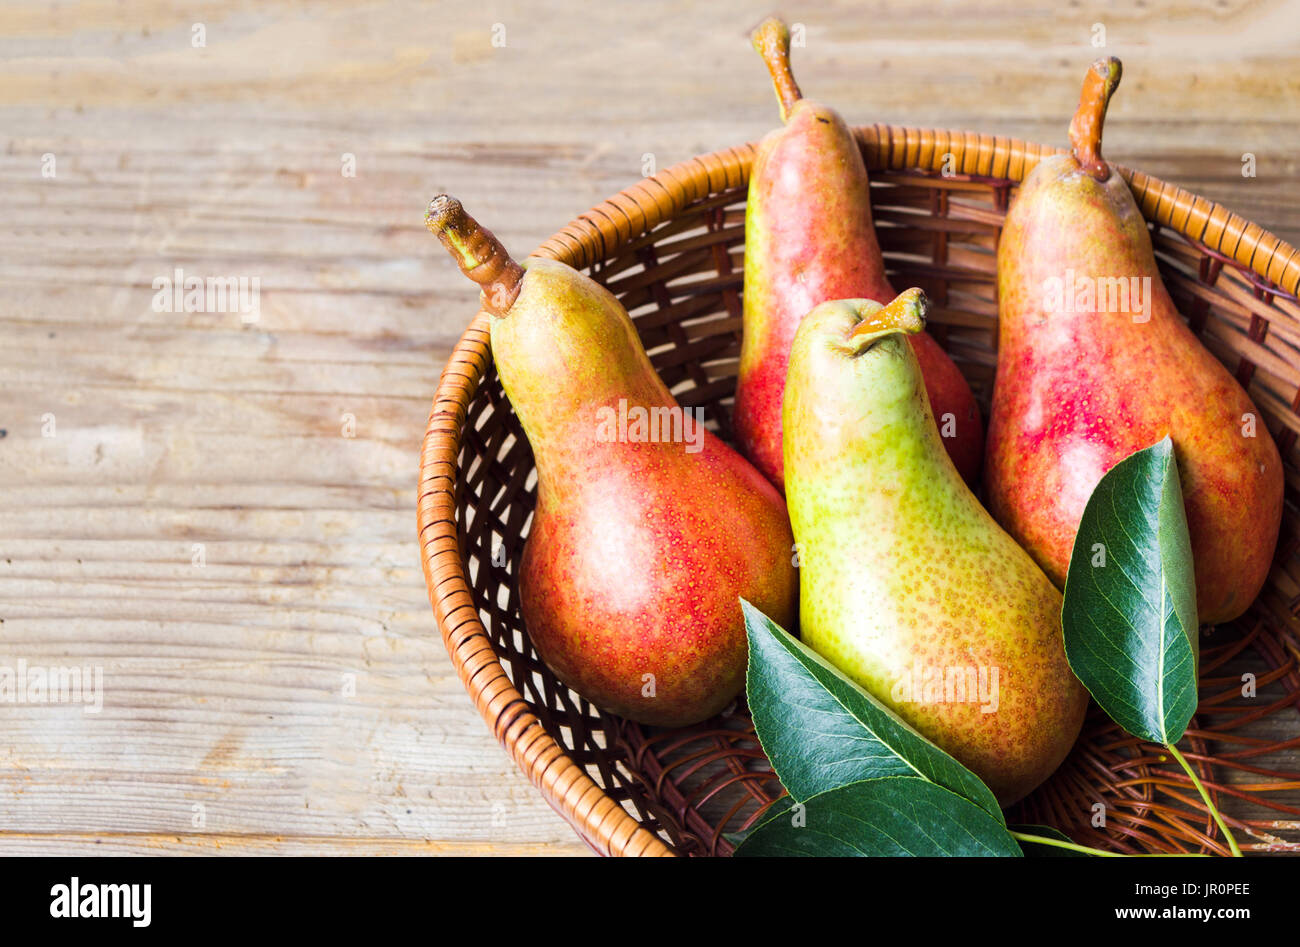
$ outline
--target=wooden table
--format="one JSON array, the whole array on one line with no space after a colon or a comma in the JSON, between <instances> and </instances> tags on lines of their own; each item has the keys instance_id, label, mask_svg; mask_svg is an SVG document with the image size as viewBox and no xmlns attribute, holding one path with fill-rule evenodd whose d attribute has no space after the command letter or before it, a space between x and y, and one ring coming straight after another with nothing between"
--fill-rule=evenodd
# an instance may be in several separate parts
<instances>
[{"instance_id":1,"label":"wooden table","mask_svg":"<svg viewBox=\"0 0 1300 947\"><path fill-rule=\"evenodd\" d=\"M577 854L586 850L498 749L453 676L424 594L414 530L416 455L440 367L475 306L475 293L421 225L427 199L449 189L521 255L582 210L658 167L762 135L776 120L775 102L746 34L768 9L748 2L569 5L313 2L192 3L75 1L0 6L0 183L6 217L0 227L0 665L102 667L104 707L0 705L0 854L91 852L391 852ZM1300 67L1294 2L1218 2L1206 11L1164 0L1113 13L1089 4L955 3L927 7L899 1L798 11L807 42L793 54L804 92L837 104L850 121L966 128L1062 144L1086 64L1103 52L1123 57L1126 75L1107 124L1106 154L1223 202L1293 243L1300 242ZM183 275L260 279L259 315L157 310L154 280ZM1255 155L1256 177L1242 177L1244 154Z\"/></svg>"}]
</instances>

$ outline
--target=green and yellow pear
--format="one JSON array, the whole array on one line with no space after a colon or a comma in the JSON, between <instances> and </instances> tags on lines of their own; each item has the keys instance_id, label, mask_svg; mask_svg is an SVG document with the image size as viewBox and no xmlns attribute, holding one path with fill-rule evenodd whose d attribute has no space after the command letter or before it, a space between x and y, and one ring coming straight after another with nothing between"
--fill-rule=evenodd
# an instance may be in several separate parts
<instances>
[{"instance_id":1,"label":"green and yellow pear","mask_svg":"<svg viewBox=\"0 0 1300 947\"><path fill-rule=\"evenodd\" d=\"M1005 806L1023 797L1055 770L1073 745L1083 721L1088 695L1068 666L1063 647L1060 594L1037 565L986 512L955 468L937 428L909 336L923 329L928 303L922 291L912 288L885 306L865 299L832 301L814 308L802 322L793 345L783 405L786 495L800 562L800 624L802 640L983 779Z\"/></svg>"}]
</instances>

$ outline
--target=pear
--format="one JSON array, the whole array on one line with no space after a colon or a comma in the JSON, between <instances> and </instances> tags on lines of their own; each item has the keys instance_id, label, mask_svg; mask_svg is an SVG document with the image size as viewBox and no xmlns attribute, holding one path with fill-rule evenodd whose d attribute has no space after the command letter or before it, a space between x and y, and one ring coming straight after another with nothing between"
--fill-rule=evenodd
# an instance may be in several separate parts
<instances>
[{"instance_id":1,"label":"pear","mask_svg":"<svg viewBox=\"0 0 1300 947\"><path fill-rule=\"evenodd\" d=\"M769 133L758 146L752 166L747 202L743 297L743 333L734 414L737 441L741 449L776 486L783 487L781 406L790 348L801 320L816 304L835 299L865 297L884 303L894 298L872 220L868 174L856 140L837 111L802 97L789 66L789 28L778 18L768 18L753 32L753 45L767 63L779 101L784 126ZM972 483L979 474L984 438L980 414L969 385L946 353L928 334L919 333L910 340L923 370L936 417L940 419L947 447L965 478Z\"/></svg>"},{"instance_id":2,"label":"pear","mask_svg":"<svg viewBox=\"0 0 1300 947\"><path fill-rule=\"evenodd\" d=\"M1105 472L1129 454L1171 435L1179 470L1195 566L1198 613L1210 625L1240 616L1257 595L1267 576L1277 540L1283 503L1283 469L1278 450L1251 398L1183 323L1159 275L1147 226L1126 181L1103 160L1100 151L1103 116L1122 73L1118 59L1101 59L1088 70L1078 111L1070 127L1071 154L1046 158L1027 176L1008 212L998 247L999 355L990 423L986 477L990 508L998 520L1031 554L1058 586L1064 585L1075 535L1089 496Z\"/></svg>"},{"instance_id":3,"label":"pear","mask_svg":"<svg viewBox=\"0 0 1300 947\"><path fill-rule=\"evenodd\" d=\"M929 302L920 290L912 288L885 306L863 299L828 301L808 314L794 340L784 401L786 496L799 555L801 637L812 648L983 779L1004 806L1024 796L1053 772L1071 748L1083 722L1088 695L1066 663L1060 619L1061 595L1035 563L987 513L960 476L947 452L931 411L919 363L907 339L922 329Z\"/></svg>"},{"instance_id":4,"label":"pear","mask_svg":"<svg viewBox=\"0 0 1300 947\"><path fill-rule=\"evenodd\" d=\"M652 367L626 311L606 289L563 263L535 258L522 267L449 196L434 199L426 220L467 275L482 286L483 305L490 315L491 348L498 375L535 456L538 496L518 575L524 624L540 656L561 680L599 707L646 724L684 727L722 710L743 688L748 648L739 598L762 603L773 617L794 620L797 589L790 528L781 497L756 469L706 429L698 413L679 406Z\"/></svg>"}]
</instances>

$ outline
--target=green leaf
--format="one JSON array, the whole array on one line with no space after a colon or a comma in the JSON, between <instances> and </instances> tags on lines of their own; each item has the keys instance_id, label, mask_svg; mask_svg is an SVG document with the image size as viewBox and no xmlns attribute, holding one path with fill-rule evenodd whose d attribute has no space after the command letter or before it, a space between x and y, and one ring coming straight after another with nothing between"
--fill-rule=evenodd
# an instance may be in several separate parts
<instances>
[{"instance_id":1,"label":"green leaf","mask_svg":"<svg viewBox=\"0 0 1300 947\"><path fill-rule=\"evenodd\" d=\"M1087 853L1074 850L1017 839L1018 843L1026 856L1037 857L1091 857ZM1062 842L1073 843L1073 840L1061 832L1048 826L1033 824L1020 824L1007 827L1009 831L1055 839Z\"/></svg>"},{"instance_id":2,"label":"green leaf","mask_svg":"<svg viewBox=\"0 0 1300 947\"><path fill-rule=\"evenodd\" d=\"M1086 506L1074 544L1064 595L1062 619L1066 654L1071 668L1110 717L1132 734L1165 745L1179 740L1197 706L1198 632L1193 564L1185 513L1172 442L1167 438L1117 463L1100 481Z\"/></svg>"},{"instance_id":3,"label":"green leaf","mask_svg":"<svg viewBox=\"0 0 1300 947\"><path fill-rule=\"evenodd\" d=\"M1022 851L1003 824L974 803L931 782L913 777L889 777L855 782L816 795L756 827L734 853L738 856L986 856L1019 857Z\"/></svg>"},{"instance_id":4,"label":"green leaf","mask_svg":"<svg viewBox=\"0 0 1300 947\"><path fill-rule=\"evenodd\" d=\"M799 802L848 783L894 776L920 777L972 801L1000 823L1004 818L993 794L979 778L900 719L882 703L747 602L741 600L749 642L747 695L756 733L783 786Z\"/></svg>"}]
</instances>

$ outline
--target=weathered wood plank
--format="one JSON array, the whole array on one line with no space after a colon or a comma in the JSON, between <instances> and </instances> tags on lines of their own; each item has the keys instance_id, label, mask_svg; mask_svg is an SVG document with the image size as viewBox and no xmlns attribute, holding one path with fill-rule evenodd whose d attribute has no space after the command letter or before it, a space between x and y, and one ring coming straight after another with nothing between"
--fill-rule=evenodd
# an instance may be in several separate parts
<instances>
[{"instance_id":1,"label":"weathered wood plank","mask_svg":"<svg viewBox=\"0 0 1300 947\"><path fill-rule=\"evenodd\" d=\"M570 854L586 851L495 745L450 671L424 595L413 529L418 444L442 361L474 310L474 293L420 225L426 200L450 188L520 254L575 215L656 167L760 136L776 121L770 89L745 37L766 3L582 5L249 2L79 1L0 6L0 426L0 663L91 664L104 668L104 710L31 706L0 708L0 853L165 852ZM1194 189L1300 244L1300 52L1293 43L1295 3L1234 0L1205 9L1169 0L1111 11L1010 2L860 5L838 0L795 15L807 28L794 62L806 92L836 104L850 121L955 127L1061 143L1085 65L1103 50L1125 58L1126 78L1108 123L1107 155ZM154 311L152 282L180 267L189 275L259 278L259 316ZM1257 156L1257 178L1241 177L1243 153ZM1089 45L1098 19L1106 27L1106 50Z\"/></svg>"},{"instance_id":2,"label":"weathered wood plank","mask_svg":"<svg viewBox=\"0 0 1300 947\"><path fill-rule=\"evenodd\" d=\"M0 856L38 855L80 856L204 855L357 856L395 855L400 856L432 855L529 857L590 856L592 851L579 841L550 843L442 842L430 839L349 839L334 837L308 838L212 835L138 835L106 833L90 836L0 833Z\"/></svg>"}]
</instances>

